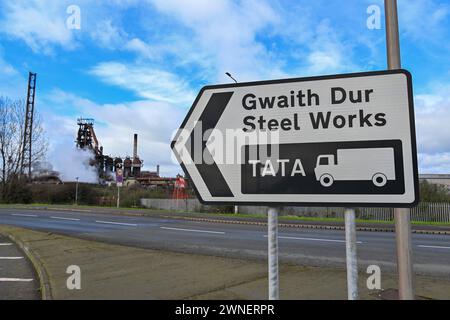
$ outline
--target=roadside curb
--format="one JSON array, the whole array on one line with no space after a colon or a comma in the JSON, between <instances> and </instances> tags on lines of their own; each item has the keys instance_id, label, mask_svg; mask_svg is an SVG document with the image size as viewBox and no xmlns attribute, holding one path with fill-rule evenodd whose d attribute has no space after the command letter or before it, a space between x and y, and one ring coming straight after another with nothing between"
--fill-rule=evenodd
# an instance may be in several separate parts
<instances>
[{"instance_id":1,"label":"roadside curb","mask_svg":"<svg viewBox=\"0 0 450 320\"><path fill-rule=\"evenodd\" d=\"M267 222L252 221L230 220L219 219L201 218L192 217L176 216L162 216L165 218L173 218L194 221L215 223L236 224L250 225L267 226ZM335 230L345 230L344 226L319 225L307 224L301 224L279 223L279 227L296 228L316 229ZM369 227L356 227L356 231L381 232L395 232L395 228ZM450 235L450 231L424 230L412 229L411 232L413 233L422 234L445 235Z\"/></svg>"},{"instance_id":2,"label":"roadside curb","mask_svg":"<svg viewBox=\"0 0 450 320\"><path fill-rule=\"evenodd\" d=\"M178 219L202 222L215 223L233 224L250 225L267 226L267 222L257 221L233 220L216 218L185 217L187 216L169 216L162 213L158 216L169 219ZM293 228L317 229L330 230L345 230L344 226L333 225L315 224L289 223L280 222L278 227ZM98 213L100 212L90 209L55 208L49 207L44 207L28 208L24 207L23 209L30 210L43 210L62 211L75 212ZM395 228L357 226L356 231L377 232L395 232ZM444 230L434 230L412 229L411 232L418 234L441 235L450 235L450 231ZM138 216L142 217L151 216L144 213L132 213L124 211L114 211L109 213L115 215L134 216Z\"/></svg>"},{"instance_id":3,"label":"roadside curb","mask_svg":"<svg viewBox=\"0 0 450 320\"><path fill-rule=\"evenodd\" d=\"M41 294L42 300L52 300L51 285L50 287L49 277L45 268L42 262L38 256L32 252L24 242L20 238L16 236L12 233L8 231L2 231L2 233L6 234L13 242L17 244L20 248L26 255L33 265L39 278Z\"/></svg>"}]
</instances>

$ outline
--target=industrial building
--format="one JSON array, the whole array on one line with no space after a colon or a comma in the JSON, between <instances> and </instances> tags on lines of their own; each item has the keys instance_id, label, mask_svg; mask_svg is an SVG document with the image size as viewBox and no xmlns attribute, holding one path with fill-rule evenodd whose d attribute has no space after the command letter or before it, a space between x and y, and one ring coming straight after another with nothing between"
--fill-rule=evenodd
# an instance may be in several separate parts
<instances>
[{"instance_id":1,"label":"industrial building","mask_svg":"<svg viewBox=\"0 0 450 320\"><path fill-rule=\"evenodd\" d=\"M94 119L88 118L77 118L78 132L76 142L77 149L87 149L92 151L94 155L90 165L97 167L99 182L103 184L109 184L115 182L115 173L118 168L122 169L125 187L137 183L145 187L152 188L161 188L173 190L177 179L176 177L160 177L160 166L156 165L156 171L146 171L142 170L143 165L143 161L138 154L138 134L134 134L133 138L132 153L132 157L128 156L124 157L105 155L104 151L94 130Z\"/></svg>"}]
</instances>

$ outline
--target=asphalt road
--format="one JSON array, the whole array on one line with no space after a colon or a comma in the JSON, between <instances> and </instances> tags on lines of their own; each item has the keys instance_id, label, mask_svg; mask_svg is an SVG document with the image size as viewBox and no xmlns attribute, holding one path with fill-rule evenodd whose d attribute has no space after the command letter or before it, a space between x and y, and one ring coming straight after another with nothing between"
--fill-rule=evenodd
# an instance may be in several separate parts
<instances>
[{"instance_id":1,"label":"asphalt road","mask_svg":"<svg viewBox=\"0 0 450 320\"><path fill-rule=\"evenodd\" d=\"M20 249L6 237L0 235L0 300L23 299L32 300L39 299L39 281L37 280L34 268Z\"/></svg>"},{"instance_id":2,"label":"asphalt road","mask_svg":"<svg viewBox=\"0 0 450 320\"><path fill-rule=\"evenodd\" d=\"M81 212L9 209L0 209L0 224L17 226L111 243L154 249L165 249L174 251L200 253L243 258L265 259L267 255L267 232L266 227L251 225L212 223L150 217L133 217L102 213L96 214ZM279 253L281 261L305 265L345 267L345 231L295 228L279 228ZM437 235L413 234L413 255L415 272L421 274L450 276L450 235ZM358 265L363 269L372 264L379 265L383 271L395 271L396 254L395 249L395 234L382 232L362 232L357 232Z\"/></svg>"}]
</instances>

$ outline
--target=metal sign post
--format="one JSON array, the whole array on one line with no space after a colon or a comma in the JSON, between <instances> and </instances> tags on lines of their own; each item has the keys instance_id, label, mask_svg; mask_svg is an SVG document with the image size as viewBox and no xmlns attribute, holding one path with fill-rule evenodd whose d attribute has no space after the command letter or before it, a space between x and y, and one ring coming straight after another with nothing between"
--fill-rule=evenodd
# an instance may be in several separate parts
<instances>
[{"instance_id":1,"label":"metal sign post","mask_svg":"<svg viewBox=\"0 0 450 320\"><path fill-rule=\"evenodd\" d=\"M117 194L117 208L121 207L120 206L120 187L122 187L123 183L123 171L121 167L117 167L116 170L116 176Z\"/></svg>"},{"instance_id":2,"label":"metal sign post","mask_svg":"<svg viewBox=\"0 0 450 320\"><path fill-rule=\"evenodd\" d=\"M347 281L348 299L351 300L358 300L358 279L357 256L356 229L355 218L355 209L351 208L347 208L344 213L345 217L345 228L346 250Z\"/></svg>"},{"instance_id":3,"label":"metal sign post","mask_svg":"<svg viewBox=\"0 0 450 320\"><path fill-rule=\"evenodd\" d=\"M279 282L278 259L278 209L274 207L269 207L268 212L268 269L269 291L269 300L279 300Z\"/></svg>"},{"instance_id":4,"label":"metal sign post","mask_svg":"<svg viewBox=\"0 0 450 320\"><path fill-rule=\"evenodd\" d=\"M121 207L120 206L120 187L121 186L117 185L117 208Z\"/></svg>"},{"instance_id":5,"label":"metal sign post","mask_svg":"<svg viewBox=\"0 0 450 320\"><path fill-rule=\"evenodd\" d=\"M397 254L397 259L399 286L399 299L406 300L410 300L414 299L413 282L412 276L413 272L411 255L412 257L411 233L410 210L402 208L394 208L394 214L396 234ZM390 70L401 69L400 49L398 27L397 0L385 0L385 16L386 34L387 56L388 67Z\"/></svg>"}]
</instances>

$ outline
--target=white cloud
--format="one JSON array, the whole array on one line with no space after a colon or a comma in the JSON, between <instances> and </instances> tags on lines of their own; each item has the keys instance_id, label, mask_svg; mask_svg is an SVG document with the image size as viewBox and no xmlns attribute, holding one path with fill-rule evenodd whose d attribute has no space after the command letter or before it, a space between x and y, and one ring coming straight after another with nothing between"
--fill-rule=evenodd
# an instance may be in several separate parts
<instances>
[{"instance_id":1,"label":"white cloud","mask_svg":"<svg viewBox=\"0 0 450 320\"><path fill-rule=\"evenodd\" d=\"M195 55L194 60L199 57L198 52L202 52L210 62L209 68L214 70L214 81L230 81L224 74L227 70L237 77L238 81L255 80L263 78L278 77L282 75L280 62L272 59L271 54L263 44L257 40L257 34L270 29L280 18L268 3L261 1L243 1L238 3L224 0L211 1L201 0L196 1L157 0L151 1L159 11L176 19L192 31L194 35L189 39L193 44L193 49L190 53Z\"/></svg>"},{"instance_id":2,"label":"white cloud","mask_svg":"<svg viewBox=\"0 0 450 320\"><path fill-rule=\"evenodd\" d=\"M140 56L144 57L145 58L153 58L156 54L155 49L140 39L138 38L133 38L126 43L124 47L125 49L136 53Z\"/></svg>"},{"instance_id":3,"label":"white cloud","mask_svg":"<svg viewBox=\"0 0 450 320\"><path fill-rule=\"evenodd\" d=\"M127 64L116 62L103 62L91 68L90 73L100 78L103 82L123 88L132 91L139 96L143 98L172 103L182 103L186 106L192 103L195 93L189 87L188 83L176 75L149 65L143 64Z\"/></svg>"},{"instance_id":4,"label":"white cloud","mask_svg":"<svg viewBox=\"0 0 450 320\"><path fill-rule=\"evenodd\" d=\"M419 152L423 153L432 154L440 152L450 152L450 125L446 125L450 123L450 86L442 87L430 94L422 95L416 95L415 100L416 109L415 107L418 146Z\"/></svg>"},{"instance_id":5,"label":"white cloud","mask_svg":"<svg viewBox=\"0 0 450 320\"><path fill-rule=\"evenodd\" d=\"M318 24L309 45L308 46L311 51L307 56L307 64L304 72L308 75L317 75L327 73L340 73L358 70L359 68L353 63L350 57L352 52L351 48L347 47L329 24L329 22L325 20Z\"/></svg>"},{"instance_id":6,"label":"white cloud","mask_svg":"<svg viewBox=\"0 0 450 320\"><path fill-rule=\"evenodd\" d=\"M12 99L25 98L27 86L27 79L20 74L13 66L4 59L3 54L3 50L0 46L0 96L6 96Z\"/></svg>"},{"instance_id":7,"label":"white cloud","mask_svg":"<svg viewBox=\"0 0 450 320\"><path fill-rule=\"evenodd\" d=\"M150 62L155 65L162 66L166 65L168 69L177 70L181 70L188 73L192 72L192 78L195 80L200 79L210 82L215 80L217 75L215 65L215 59L208 52L199 49L198 45L188 36L176 32L171 34L164 34L164 40L159 42L152 41L151 45L139 38L134 38L128 41L124 47L125 50L133 52L137 55L136 61L146 64Z\"/></svg>"},{"instance_id":8,"label":"white cloud","mask_svg":"<svg viewBox=\"0 0 450 320\"><path fill-rule=\"evenodd\" d=\"M418 157L419 159L419 163L420 173L450 173L450 152L442 152L444 153L428 154L419 153Z\"/></svg>"},{"instance_id":9,"label":"white cloud","mask_svg":"<svg viewBox=\"0 0 450 320\"><path fill-rule=\"evenodd\" d=\"M83 44L84 36L90 36L95 45L110 49L115 49L123 45L127 39L127 35L125 31L113 22L119 21L123 11L140 3L136 0L117 0L101 1L79 0L75 2L68 0L25 0L21 1L11 0L5 0L0 3L1 14L0 31L14 39L19 39L23 41L35 52L50 55L55 53L55 49L59 47L69 51ZM70 5L77 5L80 10L80 29L69 29L66 24L73 13L66 11Z\"/></svg>"},{"instance_id":10,"label":"white cloud","mask_svg":"<svg viewBox=\"0 0 450 320\"><path fill-rule=\"evenodd\" d=\"M127 36L128 36L126 32L119 27L114 25L112 21L107 19L97 22L94 29L91 33L92 38L99 46L110 49L115 49L119 47L123 46L126 41Z\"/></svg>"},{"instance_id":11,"label":"white cloud","mask_svg":"<svg viewBox=\"0 0 450 320\"><path fill-rule=\"evenodd\" d=\"M344 42L338 30L326 20L321 20L311 13L311 7L307 4L290 5L288 9L277 3L266 1L230 1L224 0L210 1L152 0L151 3L161 12L172 18L190 31L189 40L192 47L180 51L179 58L198 63L201 68L208 70L208 80L223 82L231 81L223 74L227 71L231 72L239 81L256 80L303 75L311 75L349 72L364 69L352 62L353 48L348 42ZM279 48L280 45L287 45L287 48Z\"/></svg>"},{"instance_id":12,"label":"white cloud","mask_svg":"<svg viewBox=\"0 0 450 320\"><path fill-rule=\"evenodd\" d=\"M18 75L18 71L11 65L5 61L1 56L0 58L0 74L10 77L10 76L14 76Z\"/></svg>"},{"instance_id":13,"label":"white cloud","mask_svg":"<svg viewBox=\"0 0 450 320\"><path fill-rule=\"evenodd\" d=\"M430 93L415 95L415 107L416 129L419 157L419 164L420 172L437 173L446 173L450 172L450 126L448 125L450 122L450 85L435 87Z\"/></svg>"},{"instance_id":14,"label":"white cloud","mask_svg":"<svg viewBox=\"0 0 450 320\"><path fill-rule=\"evenodd\" d=\"M433 0L417 0L413 1L399 1L398 5L400 30L404 35L416 40L428 41L440 41L444 35L448 35L448 31L447 26L443 23L450 15L450 8L449 4L438 3ZM433 37L429 37L432 33Z\"/></svg>"},{"instance_id":15,"label":"white cloud","mask_svg":"<svg viewBox=\"0 0 450 320\"><path fill-rule=\"evenodd\" d=\"M0 23L0 30L5 33L10 37L23 40L33 51L48 54L53 53L52 49L53 45L58 45L67 49L75 48L74 32L66 27L66 9L68 4L64 1L38 0L31 0L29 1L10 1L2 3L2 14L4 18Z\"/></svg>"}]
</instances>

